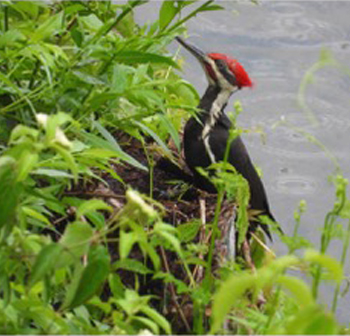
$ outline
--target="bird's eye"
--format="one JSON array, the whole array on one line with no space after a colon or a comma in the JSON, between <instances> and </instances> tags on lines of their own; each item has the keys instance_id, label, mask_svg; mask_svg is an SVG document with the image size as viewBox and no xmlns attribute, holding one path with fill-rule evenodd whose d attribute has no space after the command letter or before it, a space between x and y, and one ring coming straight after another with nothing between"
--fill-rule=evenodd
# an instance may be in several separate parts
<instances>
[{"instance_id":1,"label":"bird's eye","mask_svg":"<svg viewBox=\"0 0 350 336\"><path fill-rule=\"evenodd\" d=\"M225 61L220 59L216 59L218 60L215 60L215 62L219 70L227 69L227 65Z\"/></svg>"},{"instance_id":2,"label":"bird's eye","mask_svg":"<svg viewBox=\"0 0 350 336\"><path fill-rule=\"evenodd\" d=\"M236 85L236 79L234 74L229 68L226 62L227 61L225 61L221 59L214 60L218 70L221 74L227 81L233 85Z\"/></svg>"}]
</instances>

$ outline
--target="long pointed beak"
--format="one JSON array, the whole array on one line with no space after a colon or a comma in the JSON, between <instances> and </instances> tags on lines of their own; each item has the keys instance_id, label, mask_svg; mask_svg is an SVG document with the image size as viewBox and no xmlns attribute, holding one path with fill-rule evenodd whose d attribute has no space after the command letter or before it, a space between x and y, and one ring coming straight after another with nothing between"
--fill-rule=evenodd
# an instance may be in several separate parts
<instances>
[{"instance_id":1,"label":"long pointed beak","mask_svg":"<svg viewBox=\"0 0 350 336\"><path fill-rule=\"evenodd\" d=\"M205 62L206 58L206 54L196 47L184 41L181 37L178 36L174 38L186 49L192 54L196 57L201 64Z\"/></svg>"}]
</instances>

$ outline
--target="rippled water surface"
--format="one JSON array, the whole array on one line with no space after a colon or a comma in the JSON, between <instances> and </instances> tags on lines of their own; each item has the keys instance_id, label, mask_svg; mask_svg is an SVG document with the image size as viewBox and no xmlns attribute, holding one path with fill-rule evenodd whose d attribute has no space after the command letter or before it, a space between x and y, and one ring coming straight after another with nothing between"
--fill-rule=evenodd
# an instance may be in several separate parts
<instances>
[{"instance_id":1,"label":"rippled water surface","mask_svg":"<svg viewBox=\"0 0 350 336\"><path fill-rule=\"evenodd\" d=\"M334 197L334 189L326 178L334 172L334 166L322 149L309 141L294 129L286 127L273 127L282 117L294 126L307 132L323 143L339 162L345 176L350 179L350 78L335 68L323 68L314 76L314 82L306 89L306 101L317 117L319 124L316 126L312 124L297 103L297 93L304 74L319 58L322 49L327 48L337 60L350 68L350 1L261 1L258 6L247 1L238 3L219 1L228 10L201 14L188 24L188 30L191 42L206 51L224 52L238 59L244 66L255 83L255 88L242 90L231 99L240 99L245 110L239 118L240 126L249 129L263 129L266 137L264 141L259 133L253 132L243 136L253 160L262 170L264 174L263 178L268 194L272 211L287 233L291 233L293 226L293 211L301 199L307 200L308 210L303 219L300 231L318 247L320 237L319 230L323 223L324 215L332 208ZM203 92L206 86L206 80L199 66L191 56L184 52L182 54L186 59L185 78L196 86L199 92ZM345 323L349 321L349 295L340 302L338 315L340 320ZM159 3L154 2L149 5L149 12L139 13L138 19L143 22L156 17ZM333 244L330 253L339 258L341 244ZM326 288L323 294L327 302L332 296L332 289ZM284 252L284 247L277 240L274 245L277 251ZM174 42L173 51L177 47Z\"/></svg>"}]
</instances>

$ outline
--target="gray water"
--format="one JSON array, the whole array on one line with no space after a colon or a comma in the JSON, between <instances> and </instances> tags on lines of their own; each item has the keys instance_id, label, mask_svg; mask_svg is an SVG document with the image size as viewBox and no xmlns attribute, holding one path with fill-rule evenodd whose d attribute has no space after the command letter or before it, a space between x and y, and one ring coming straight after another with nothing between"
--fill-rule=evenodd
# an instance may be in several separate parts
<instances>
[{"instance_id":1,"label":"gray water","mask_svg":"<svg viewBox=\"0 0 350 336\"><path fill-rule=\"evenodd\" d=\"M327 48L337 60L350 68L350 2L342 1L260 1L259 5L255 5L248 1L235 2L231 1L219 1L227 10L200 14L187 24L190 41L205 51L225 53L239 60L255 83L254 89L245 89L235 94L228 107L232 109L232 104L236 98L242 102L243 111L238 120L239 126L253 131L243 136L254 163L262 169L264 182L268 195L271 209L286 233L292 233L294 223L293 212L301 199L307 201L307 212L303 215L300 233L318 247L320 240L320 232L326 213L332 208L334 199L334 188L327 178L334 172L334 165L321 149L308 141L298 133L287 127L271 127L283 117L295 126L300 127L317 138L329 149L339 162L345 176L350 179L350 157L349 153L350 133L350 78L340 71L330 67L318 71L312 84L307 87L306 101L317 117L318 127L312 124L303 110L297 104L297 94L300 83L306 71L318 60L322 49ZM181 51L181 55L186 59L183 76L197 88L201 95L207 86L204 74L194 58L185 51ZM143 10L136 13L136 19L140 22L147 22L157 18L160 2L150 2ZM340 322L349 324L349 294L340 300L337 315ZM322 302L331 302L334 287L328 286L322 289ZM332 244L329 253L339 259L342 244ZM283 254L287 249L275 238L274 247L278 254ZM256 130L262 128L266 137L264 142ZM178 46L174 43L170 50L175 51Z\"/></svg>"}]
</instances>

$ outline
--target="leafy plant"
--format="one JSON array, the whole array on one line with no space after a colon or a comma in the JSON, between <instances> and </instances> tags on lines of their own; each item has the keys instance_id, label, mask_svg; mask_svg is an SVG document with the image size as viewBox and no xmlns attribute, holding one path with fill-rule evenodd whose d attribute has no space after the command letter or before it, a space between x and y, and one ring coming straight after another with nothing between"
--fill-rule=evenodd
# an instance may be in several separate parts
<instances>
[{"instance_id":1,"label":"leafy plant","mask_svg":"<svg viewBox=\"0 0 350 336\"><path fill-rule=\"evenodd\" d=\"M246 236L249 193L246 183L225 161L215 166L218 197L212 204L213 213L206 218L176 217L180 210L170 212L176 220L170 221L168 198L162 197L156 187L160 176L155 164L158 157L165 156L177 164L181 150L179 133L183 119L196 111L198 95L193 87L173 71L181 64L165 49L175 36L186 31L183 24L203 12L223 9L213 1L165 1L160 5L159 20L141 27L134 22L133 12L142 9L146 2L137 0L122 4L105 1L73 1L55 2L7 1L0 4L0 192L0 331L5 334L153 334L225 332L271 334L286 333L345 333L334 318L350 240L350 225L345 230L341 223L349 220L349 201L346 194L347 181L340 175L335 178L336 200L325 220L319 252L298 234L298 230L306 204L301 203L295 214L296 226L292 236L282 238L289 248L289 254L273 260L263 254L258 232L254 239L260 249L256 254L260 259L256 272L245 270L231 260L216 262L216 245L220 237L219 220L227 198L238 203L239 243ZM320 283L329 280L334 284L334 296L331 313L317 302ZM194 206L184 196L189 189L183 182L180 188L171 184L171 199L176 206ZM343 250L340 262L326 255L330 241L341 238ZM147 179L147 193L141 193L125 180L131 172L137 172L138 180ZM113 193L110 185L117 185L122 194ZM242 109L237 102L233 122ZM240 131L231 131L231 142ZM306 276L310 279L311 285L300 278Z\"/></svg>"}]
</instances>

